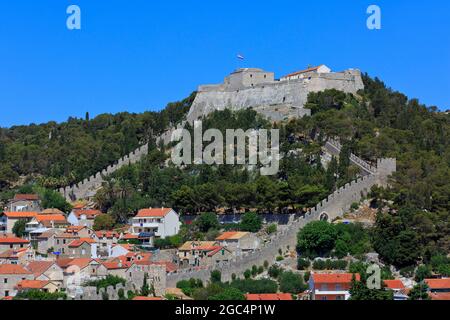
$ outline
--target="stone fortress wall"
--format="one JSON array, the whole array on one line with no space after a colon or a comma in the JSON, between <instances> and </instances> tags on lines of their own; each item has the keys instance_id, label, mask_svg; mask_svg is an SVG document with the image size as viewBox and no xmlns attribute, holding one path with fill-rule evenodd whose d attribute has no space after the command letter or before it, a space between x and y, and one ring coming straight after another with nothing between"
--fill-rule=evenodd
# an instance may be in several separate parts
<instances>
[{"instance_id":1,"label":"stone fortress wall","mask_svg":"<svg viewBox=\"0 0 450 320\"><path fill-rule=\"evenodd\" d=\"M204 282L209 280L211 271L218 270L222 273L222 277L223 281L230 281L233 273L238 277L242 276L247 269L251 269L253 265L260 266L267 260L271 265L279 254L279 250L291 250L296 247L298 231L308 223L313 221L322 220L332 221L344 215L351 207L352 203L359 203L368 193L372 187L376 185L384 187L388 186L388 179L396 170L396 159L379 159L375 168L353 154L352 163L370 169L366 171L364 176L340 188L307 212L305 215L298 218L291 216L289 224L273 235L267 243L262 244L261 248L251 253L247 253L226 263L222 263L200 269L191 269L181 270L167 275L167 285L170 287L175 286L178 281L193 278L197 278L203 280ZM333 141L324 149L325 153L332 144L334 148L339 148L332 152L340 153L340 146L339 142Z\"/></svg>"},{"instance_id":2,"label":"stone fortress wall","mask_svg":"<svg viewBox=\"0 0 450 320\"><path fill-rule=\"evenodd\" d=\"M359 90L364 88L360 70L350 70L334 73L327 73L307 72L303 78L279 81L274 80L273 73L269 73L259 69L239 69L226 78L223 84L200 86L192 107L187 117L187 121L192 122L216 110L230 109L234 111L251 108L273 120L278 121L293 117L301 117L310 114L310 110L304 108L309 93L322 91L328 89L334 89L354 94Z\"/></svg>"},{"instance_id":3,"label":"stone fortress wall","mask_svg":"<svg viewBox=\"0 0 450 320\"><path fill-rule=\"evenodd\" d=\"M139 162L144 155L148 154L148 144L145 144L134 151L118 160L115 164L109 166L105 169L88 178L77 184L69 186L64 188L60 188L59 191L68 201L73 201L94 196L97 190L101 187L105 177L113 173L122 167L126 165L133 164Z\"/></svg>"}]
</instances>

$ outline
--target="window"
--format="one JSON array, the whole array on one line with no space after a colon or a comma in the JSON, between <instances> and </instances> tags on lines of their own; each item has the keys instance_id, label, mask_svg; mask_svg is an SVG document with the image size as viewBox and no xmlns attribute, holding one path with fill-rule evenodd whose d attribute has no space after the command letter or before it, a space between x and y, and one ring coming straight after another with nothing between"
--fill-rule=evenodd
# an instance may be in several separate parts
<instances>
[{"instance_id":1,"label":"window","mask_svg":"<svg viewBox=\"0 0 450 320\"><path fill-rule=\"evenodd\" d=\"M9 296L9 291L5 290L5 297L8 296Z\"/></svg>"},{"instance_id":2,"label":"window","mask_svg":"<svg viewBox=\"0 0 450 320\"><path fill-rule=\"evenodd\" d=\"M335 286L336 291L341 291L342 289L342 285L340 284L336 284L336 288Z\"/></svg>"},{"instance_id":3,"label":"window","mask_svg":"<svg viewBox=\"0 0 450 320\"><path fill-rule=\"evenodd\" d=\"M10 244L10 249L13 249L13 244Z\"/></svg>"},{"instance_id":4,"label":"window","mask_svg":"<svg viewBox=\"0 0 450 320\"><path fill-rule=\"evenodd\" d=\"M267 75L264 75L265 80L267 77Z\"/></svg>"},{"instance_id":5,"label":"window","mask_svg":"<svg viewBox=\"0 0 450 320\"><path fill-rule=\"evenodd\" d=\"M337 297L336 295L336 300L344 300L344 296L342 296L338 295Z\"/></svg>"},{"instance_id":6,"label":"window","mask_svg":"<svg viewBox=\"0 0 450 320\"><path fill-rule=\"evenodd\" d=\"M322 292L323 291L327 291L328 289L328 285L326 284L322 284L321 287Z\"/></svg>"},{"instance_id":7,"label":"window","mask_svg":"<svg viewBox=\"0 0 450 320\"><path fill-rule=\"evenodd\" d=\"M326 296L322 296L321 299L323 301L324 301L328 300Z\"/></svg>"},{"instance_id":8,"label":"window","mask_svg":"<svg viewBox=\"0 0 450 320\"><path fill-rule=\"evenodd\" d=\"M5 284L8 283L8 279L6 278L4 278L4 282Z\"/></svg>"}]
</instances>

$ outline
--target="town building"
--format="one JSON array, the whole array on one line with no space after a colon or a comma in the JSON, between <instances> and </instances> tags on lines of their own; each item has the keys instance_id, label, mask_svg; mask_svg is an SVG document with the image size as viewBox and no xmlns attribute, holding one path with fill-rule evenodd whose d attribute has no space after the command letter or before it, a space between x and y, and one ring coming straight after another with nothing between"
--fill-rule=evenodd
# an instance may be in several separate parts
<instances>
[{"instance_id":1,"label":"town building","mask_svg":"<svg viewBox=\"0 0 450 320\"><path fill-rule=\"evenodd\" d=\"M287 75L281 77L279 81L287 81L304 79L309 77L311 73L326 74L330 73L331 71L332 70L325 65L320 65L315 67L310 67L304 70L294 72Z\"/></svg>"},{"instance_id":2,"label":"town building","mask_svg":"<svg viewBox=\"0 0 450 320\"><path fill-rule=\"evenodd\" d=\"M309 289L311 293L311 300L347 300L351 297L349 291L351 287L352 280L354 277L356 281L360 281L360 274L342 273L323 274L319 273L312 273L310 277L309 284Z\"/></svg>"},{"instance_id":3,"label":"town building","mask_svg":"<svg viewBox=\"0 0 450 320\"><path fill-rule=\"evenodd\" d=\"M246 294L245 296L247 301L292 301L293 299L292 294L286 293L277 293L273 294Z\"/></svg>"},{"instance_id":4,"label":"town building","mask_svg":"<svg viewBox=\"0 0 450 320\"><path fill-rule=\"evenodd\" d=\"M140 239L146 239L144 245L153 246L153 238L164 238L178 234L180 229L181 223L178 215L172 208L159 208L155 209L149 208L151 209L145 209L139 210L138 214L132 219L132 233L139 236Z\"/></svg>"},{"instance_id":5,"label":"town building","mask_svg":"<svg viewBox=\"0 0 450 320\"><path fill-rule=\"evenodd\" d=\"M34 211L22 211L18 212L16 211L13 211L9 212L5 212L4 215L6 218L6 232L8 233L12 233L13 231L14 225L19 221L24 221L27 223L31 221L32 219L38 215L38 213Z\"/></svg>"},{"instance_id":6,"label":"town building","mask_svg":"<svg viewBox=\"0 0 450 320\"><path fill-rule=\"evenodd\" d=\"M39 196L35 194L16 194L12 200L8 203L8 211L13 212L39 212L41 211L40 202Z\"/></svg>"},{"instance_id":7,"label":"town building","mask_svg":"<svg viewBox=\"0 0 450 320\"><path fill-rule=\"evenodd\" d=\"M13 236L4 235L0 235L0 253L9 250L18 250L26 248L30 245L30 241L20 238Z\"/></svg>"},{"instance_id":8,"label":"town building","mask_svg":"<svg viewBox=\"0 0 450 320\"><path fill-rule=\"evenodd\" d=\"M16 288L18 292L18 293L23 292L29 290L38 290L43 292L54 293L59 291L60 287L55 283L51 281L47 280L22 280L17 284Z\"/></svg>"},{"instance_id":9,"label":"town building","mask_svg":"<svg viewBox=\"0 0 450 320\"><path fill-rule=\"evenodd\" d=\"M216 241L222 246L226 248L234 253L238 256L246 252L254 251L260 247L260 239L254 233L246 232L224 232L216 238Z\"/></svg>"},{"instance_id":10,"label":"town building","mask_svg":"<svg viewBox=\"0 0 450 320\"><path fill-rule=\"evenodd\" d=\"M180 267L189 267L208 266L213 265L217 263L230 261L232 259L233 255L231 251L224 247L219 245L217 241L188 241L178 248L177 255L177 261Z\"/></svg>"},{"instance_id":11,"label":"town building","mask_svg":"<svg viewBox=\"0 0 450 320\"><path fill-rule=\"evenodd\" d=\"M96 217L102 214L102 212L98 210L88 209L73 209L72 211L67 218L68 221L71 225L76 226L85 226L92 229L94 225L94 221Z\"/></svg>"},{"instance_id":12,"label":"town building","mask_svg":"<svg viewBox=\"0 0 450 320\"><path fill-rule=\"evenodd\" d=\"M5 251L0 253L0 264L15 264L26 265L29 261L34 259L35 257L35 250L31 247L25 247L27 248L17 249L13 249Z\"/></svg>"},{"instance_id":13,"label":"town building","mask_svg":"<svg viewBox=\"0 0 450 320\"><path fill-rule=\"evenodd\" d=\"M8 297L10 296L14 297L17 293L17 284L24 280L33 280L33 274L22 266L15 264L0 264L0 298Z\"/></svg>"},{"instance_id":14,"label":"town building","mask_svg":"<svg viewBox=\"0 0 450 320\"><path fill-rule=\"evenodd\" d=\"M408 300L408 296L406 287L405 286L401 280L397 279L393 280L384 280L384 284L387 290L392 290L394 295L394 300Z\"/></svg>"},{"instance_id":15,"label":"town building","mask_svg":"<svg viewBox=\"0 0 450 320\"><path fill-rule=\"evenodd\" d=\"M450 300L450 278L442 278L440 279L425 279L425 283L428 285L429 289L429 295L432 300L443 300L447 301Z\"/></svg>"},{"instance_id":16,"label":"town building","mask_svg":"<svg viewBox=\"0 0 450 320\"><path fill-rule=\"evenodd\" d=\"M68 228L69 224L66 218L63 214L47 214L43 215L37 215L31 219L31 221L26 224L26 232L29 233L45 229L53 229L57 228L62 229Z\"/></svg>"}]
</instances>

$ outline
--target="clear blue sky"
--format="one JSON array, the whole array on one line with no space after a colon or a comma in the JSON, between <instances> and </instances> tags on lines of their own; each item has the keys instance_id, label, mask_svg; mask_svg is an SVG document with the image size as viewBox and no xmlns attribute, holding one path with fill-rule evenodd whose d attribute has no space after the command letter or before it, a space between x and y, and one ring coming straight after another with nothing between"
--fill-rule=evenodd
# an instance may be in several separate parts
<instances>
[{"instance_id":1,"label":"clear blue sky","mask_svg":"<svg viewBox=\"0 0 450 320\"><path fill-rule=\"evenodd\" d=\"M168 102L184 98L200 84L221 82L224 76L238 67L259 67L273 71L279 76L312 65L325 63L335 71L355 67L381 78L390 86L429 105L435 105L442 109L450 108L450 4L448 0L415 1L401 0L316 1L282 0L273 1L253 0L190 0L108 0L16 0L0 2L0 126L46 122L51 120L64 121L70 116L83 117L88 110L92 116L107 112L159 110ZM366 28L366 10L369 4L378 4L382 10L382 31L371 31ZM78 4L82 11L82 31L69 31L66 27L66 8L71 4ZM236 59L236 53L241 53L247 58L243 63Z\"/></svg>"}]
</instances>

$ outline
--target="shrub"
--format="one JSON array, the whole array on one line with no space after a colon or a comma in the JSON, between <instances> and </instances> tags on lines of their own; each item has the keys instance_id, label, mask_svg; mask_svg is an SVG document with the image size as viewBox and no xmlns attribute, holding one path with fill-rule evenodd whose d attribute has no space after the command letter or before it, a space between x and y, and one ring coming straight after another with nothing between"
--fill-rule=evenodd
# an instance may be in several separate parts
<instances>
[{"instance_id":1,"label":"shrub","mask_svg":"<svg viewBox=\"0 0 450 320\"><path fill-rule=\"evenodd\" d=\"M269 268L268 273L270 277L275 279L278 278L282 271L280 267L276 265L273 265Z\"/></svg>"},{"instance_id":2,"label":"shrub","mask_svg":"<svg viewBox=\"0 0 450 320\"><path fill-rule=\"evenodd\" d=\"M299 270L304 270L308 269L311 265L311 262L308 260L301 258L300 259L299 257L297 266Z\"/></svg>"},{"instance_id":3,"label":"shrub","mask_svg":"<svg viewBox=\"0 0 450 320\"><path fill-rule=\"evenodd\" d=\"M296 294L301 293L305 291L307 287L305 284L301 275L293 273L294 272L288 271L290 272L283 272L280 276L279 282L280 284L280 291L284 293L289 293Z\"/></svg>"},{"instance_id":4,"label":"shrub","mask_svg":"<svg viewBox=\"0 0 450 320\"><path fill-rule=\"evenodd\" d=\"M284 257L280 256L279 255L276 259L276 261L278 261L279 262L284 260Z\"/></svg>"},{"instance_id":5,"label":"shrub","mask_svg":"<svg viewBox=\"0 0 450 320\"><path fill-rule=\"evenodd\" d=\"M231 282L231 286L236 288L245 293L259 294L260 293L276 293L278 290L278 285L275 281L267 279L256 280L250 279L246 279L244 280L236 280Z\"/></svg>"},{"instance_id":6,"label":"shrub","mask_svg":"<svg viewBox=\"0 0 450 320\"><path fill-rule=\"evenodd\" d=\"M245 280L246 279L250 279L252 274L251 271L252 270L247 269L244 273Z\"/></svg>"},{"instance_id":7,"label":"shrub","mask_svg":"<svg viewBox=\"0 0 450 320\"><path fill-rule=\"evenodd\" d=\"M211 282L216 283L220 283L221 281L221 272L217 270L215 270L211 272Z\"/></svg>"},{"instance_id":8,"label":"shrub","mask_svg":"<svg viewBox=\"0 0 450 320\"><path fill-rule=\"evenodd\" d=\"M270 224L271 225L267 226L266 231L268 234L273 234L277 232L277 224Z\"/></svg>"}]
</instances>

